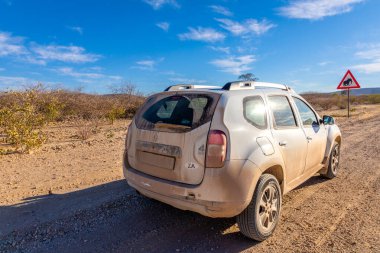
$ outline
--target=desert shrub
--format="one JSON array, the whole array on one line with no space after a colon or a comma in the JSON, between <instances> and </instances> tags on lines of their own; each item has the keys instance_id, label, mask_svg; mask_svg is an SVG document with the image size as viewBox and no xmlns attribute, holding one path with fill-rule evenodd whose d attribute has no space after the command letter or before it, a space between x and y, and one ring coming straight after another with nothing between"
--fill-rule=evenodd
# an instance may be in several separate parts
<instances>
[{"instance_id":1,"label":"desert shrub","mask_svg":"<svg viewBox=\"0 0 380 253\"><path fill-rule=\"evenodd\" d=\"M43 126L46 124L46 118L42 113L38 111L37 99L38 95L38 89L30 89L24 92L15 92L11 93L12 98L7 106L0 109L0 133L5 134L5 141L10 144L14 145L15 149L20 152L27 152L34 148L41 146L46 138L42 131Z\"/></svg>"},{"instance_id":2,"label":"desert shrub","mask_svg":"<svg viewBox=\"0 0 380 253\"><path fill-rule=\"evenodd\" d=\"M52 122L60 120L62 115L61 115L64 104L63 102L59 101L57 97L53 95L47 96L45 95L50 95L48 94L44 94L46 98L40 101L39 102L39 110L44 116L48 122Z\"/></svg>"},{"instance_id":3,"label":"desert shrub","mask_svg":"<svg viewBox=\"0 0 380 253\"><path fill-rule=\"evenodd\" d=\"M76 132L76 137L81 140L84 141L84 140L88 140L93 134L93 130L90 126L86 125L79 127L78 128Z\"/></svg>"},{"instance_id":4,"label":"desert shrub","mask_svg":"<svg viewBox=\"0 0 380 253\"><path fill-rule=\"evenodd\" d=\"M100 95L83 93L74 91L62 90L51 90L47 89L41 85L39 85L21 92L14 92L0 93L0 108L8 107L15 104L19 104L23 102L14 94L24 95L32 89L35 93L34 104L37 112L43 114L47 122L67 120L73 118L77 118L89 120L96 118L106 118L112 122L117 119L133 117L137 110L145 100L144 96L136 90L134 86L129 86L115 90L115 94Z\"/></svg>"},{"instance_id":5,"label":"desert shrub","mask_svg":"<svg viewBox=\"0 0 380 253\"><path fill-rule=\"evenodd\" d=\"M335 108L342 109L347 109L347 94L337 93L330 94L316 93L310 93L301 95L315 108L317 109L327 110ZM380 104L380 94L375 94L373 95L367 95L353 96L355 95L350 96L350 104Z\"/></svg>"},{"instance_id":6,"label":"desert shrub","mask_svg":"<svg viewBox=\"0 0 380 253\"><path fill-rule=\"evenodd\" d=\"M367 95L366 98L366 102L369 104L379 104L380 102L380 94L375 94L371 95Z\"/></svg>"},{"instance_id":7,"label":"desert shrub","mask_svg":"<svg viewBox=\"0 0 380 253\"><path fill-rule=\"evenodd\" d=\"M116 119L129 118L133 117L137 110L145 100L144 96L136 90L134 86L130 85L122 86L113 92L116 94L101 95L89 94L59 89L48 89L41 84L37 84L21 91L16 91L0 92L0 134L6 143L12 144L15 149L21 152L27 152L32 149L41 146L46 138L42 131L44 126L50 122L78 119L94 122L100 119L106 119L113 123ZM96 131L96 127L84 124L78 128L77 134L79 139L86 140Z\"/></svg>"},{"instance_id":8,"label":"desert shrub","mask_svg":"<svg viewBox=\"0 0 380 253\"><path fill-rule=\"evenodd\" d=\"M106 114L106 118L113 124L116 119L125 118L126 112L126 110L122 107L114 107Z\"/></svg>"},{"instance_id":9,"label":"desert shrub","mask_svg":"<svg viewBox=\"0 0 380 253\"><path fill-rule=\"evenodd\" d=\"M75 123L75 127L76 129L75 134L73 137L83 141L86 140L87 140L92 136L97 133L97 125L90 121L84 121L80 120Z\"/></svg>"}]
</instances>

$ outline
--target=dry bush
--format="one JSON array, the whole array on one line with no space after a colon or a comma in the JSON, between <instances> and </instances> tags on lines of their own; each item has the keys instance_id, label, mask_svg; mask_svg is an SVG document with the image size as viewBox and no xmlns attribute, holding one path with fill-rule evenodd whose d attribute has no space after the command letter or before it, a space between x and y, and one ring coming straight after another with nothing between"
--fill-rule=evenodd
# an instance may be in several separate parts
<instances>
[{"instance_id":1,"label":"dry bush","mask_svg":"<svg viewBox=\"0 0 380 253\"><path fill-rule=\"evenodd\" d=\"M29 89L24 92L13 92L8 94L8 98L12 98L7 101L7 106L2 106L0 110L0 134L5 135L5 142L13 145L17 151L24 153L29 151L34 148L41 146L47 137L43 134L42 129L47 122L45 115L40 112L38 106L38 102L39 91L37 87L32 89Z\"/></svg>"},{"instance_id":2,"label":"dry bush","mask_svg":"<svg viewBox=\"0 0 380 253\"><path fill-rule=\"evenodd\" d=\"M87 140L94 134L94 130L92 126L88 124L84 125L77 127L76 136L78 139L83 140L81 141Z\"/></svg>"},{"instance_id":3,"label":"dry bush","mask_svg":"<svg viewBox=\"0 0 380 253\"><path fill-rule=\"evenodd\" d=\"M70 117L78 117L83 119L106 118L112 123L114 120L124 118L130 118L134 115L145 99L142 95L133 88L129 90L126 94L122 93L118 94L100 95L87 94L83 93L66 91L56 91L54 95L58 102L63 105L60 112L60 116L57 120L64 120Z\"/></svg>"},{"instance_id":4,"label":"dry bush","mask_svg":"<svg viewBox=\"0 0 380 253\"><path fill-rule=\"evenodd\" d=\"M43 126L51 122L77 119L91 121L91 123L82 124L78 129L78 138L85 140L89 138L96 131L97 127L92 124L100 119L108 119L112 124L116 119L125 118L131 118L136 112L145 99L143 95L137 91L135 87L130 85L120 88L118 94L102 95L88 94L66 90L48 89L42 85L38 84L22 91L0 92L0 136L5 136L6 142L12 144L19 151L26 152L35 147L41 146L45 139L42 130Z\"/></svg>"},{"instance_id":5,"label":"dry bush","mask_svg":"<svg viewBox=\"0 0 380 253\"><path fill-rule=\"evenodd\" d=\"M70 123L71 123L75 130L75 134L71 137L77 139L84 141L89 139L94 135L100 132L101 128L101 127L105 122L106 121L101 119L95 118L90 120L86 119L74 118L76 119L72 119Z\"/></svg>"},{"instance_id":6,"label":"dry bush","mask_svg":"<svg viewBox=\"0 0 380 253\"><path fill-rule=\"evenodd\" d=\"M302 95L312 106L318 110L341 109L347 109L347 95L344 95L336 93L331 94L317 93L307 93ZM366 95L354 96L350 96L350 103L355 104L376 104L380 103L380 94L376 94L374 95Z\"/></svg>"},{"instance_id":7,"label":"dry bush","mask_svg":"<svg viewBox=\"0 0 380 253\"><path fill-rule=\"evenodd\" d=\"M100 118L108 118L112 123L115 119L124 118L132 118L145 99L143 95L137 91L135 87L130 85L120 89L116 92L127 92L104 95L89 94L65 90L51 90L44 88L41 84L30 89L19 92L14 92L0 93L0 108L7 108L16 104L22 103L22 99L20 100L15 94L21 95L21 96L31 90L35 91L35 97L33 104L37 112L42 114L48 122L67 120L73 118L89 119Z\"/></svg>"}]
</instances>

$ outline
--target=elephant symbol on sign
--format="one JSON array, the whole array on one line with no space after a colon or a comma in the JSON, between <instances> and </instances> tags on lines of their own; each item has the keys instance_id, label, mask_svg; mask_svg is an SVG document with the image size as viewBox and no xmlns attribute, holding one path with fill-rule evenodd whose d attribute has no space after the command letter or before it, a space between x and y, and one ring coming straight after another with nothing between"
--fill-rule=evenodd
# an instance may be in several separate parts
<instances>
[{"instance_id":1,"label":"elephant symbol on sign","mask_svg":"<svg viewBox=\"0 0 380 253\"><path fill-rule=\"evenodd\" d=\"M352 80L353 79L349 78L343 82L343 86L348 86L352 84Z\"/></svg>"}]
</instances>

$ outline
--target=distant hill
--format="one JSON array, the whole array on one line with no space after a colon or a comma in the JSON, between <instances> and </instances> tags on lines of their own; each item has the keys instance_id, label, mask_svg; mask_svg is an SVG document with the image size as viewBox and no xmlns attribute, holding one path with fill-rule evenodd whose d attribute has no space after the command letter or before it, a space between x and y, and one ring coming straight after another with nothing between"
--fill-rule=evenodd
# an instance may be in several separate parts
<instances>
[{"instance_id":1,"label":"distant hill","mask_svg":"<svg viewBox=\"0 0 380 253\"><path fill-rule=\"evenodd\" d=\"M350 91L350 95L358 96L361 95L367 95L376 94L380 94L380 87L376 87L374 88L368 88L352 89ZM332 92L335 93L339 93L342 91L335 91L337 92Z\"/></svg>"}]
</instances>

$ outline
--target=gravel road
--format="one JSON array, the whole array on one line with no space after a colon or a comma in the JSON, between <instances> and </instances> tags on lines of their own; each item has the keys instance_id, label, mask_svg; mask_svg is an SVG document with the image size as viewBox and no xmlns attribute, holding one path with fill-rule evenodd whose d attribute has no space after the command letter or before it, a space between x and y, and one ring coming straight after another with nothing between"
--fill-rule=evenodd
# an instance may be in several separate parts
<instances>
[{"instance_id":1,"label":"gravel road","mask_svg":"<svg viewBox=\"0 0 380 253\"><path fill-rule=\"evenodd\" d=\"M194 213L182 211L138 195L121 179L98 186L68 193L55 195L46 195L30 198L22 204L0 206L0 252L225 252L380 252L380 165L379 134L380 116L377 114L364 120L350 119L338 120L343 134L341 165L338 177L332 180L323 179L317 175L284 197L281 221L273 236L265 242L257 243L241 235L234 219L214 219L203 217Z\"/></svg>"}]
</instances>

